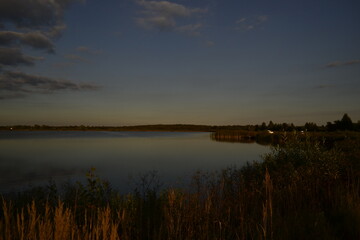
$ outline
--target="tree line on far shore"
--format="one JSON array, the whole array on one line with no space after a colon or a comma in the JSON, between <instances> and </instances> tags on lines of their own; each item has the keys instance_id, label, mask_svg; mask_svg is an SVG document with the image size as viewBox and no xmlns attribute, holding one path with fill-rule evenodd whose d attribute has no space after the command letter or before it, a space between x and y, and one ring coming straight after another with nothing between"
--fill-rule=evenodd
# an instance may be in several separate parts
<instances>
[{"instance_id":1,"label":"tree line on far shore","mask_svg":"<svg viewBox=\"0 0 360 240\"><path fill-rule=\"evenodd\" d=\"M260 125L249 126L248 129L251 130L259 131L263 130L280 131L311 131L309 132L318 131L360 131L360 119L357 123L353 123L353 122L349 116L345 113L342 118L341 120L337 120L333 122L329 122L325 125L318 126L317 124L312 122L308 122L303 126L296 126L293 124L282 123L280 124L274 123L271 121L267 124L264 122Z\"/></svg>"}]
</instances>

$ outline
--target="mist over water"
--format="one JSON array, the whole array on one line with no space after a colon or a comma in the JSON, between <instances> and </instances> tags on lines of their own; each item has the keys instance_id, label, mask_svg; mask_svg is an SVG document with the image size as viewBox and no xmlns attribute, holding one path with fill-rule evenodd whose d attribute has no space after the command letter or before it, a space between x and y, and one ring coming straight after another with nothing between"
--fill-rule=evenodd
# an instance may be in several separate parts
<instances>
[{"instance_id":1,"label":"mist over water","mask_svg":"<svg viewBox=\"0 0 360 240\"><path fill-rule=\"evenodd\" d=\"M269 151L269 147L259 145L254 143L250 144L238 143L227 143L212 141L209 133L159 132L92 132L66 131L62 132L52 131L27 132L23 131L2 131L0 135L0 192L23 189L28 187L46 184L51 180L59 184L68 181L84 181L86 172L93 166L101 179L109 180L113 187L123 192L134 190L135 183L141 176L150 172L155 173L164 186L175 186L188 183L194 173L199 170L204 172L209 171L219 171L227 167L241 167L248 161L261 160L261 155Z\"/></svg>"}]
</instances>

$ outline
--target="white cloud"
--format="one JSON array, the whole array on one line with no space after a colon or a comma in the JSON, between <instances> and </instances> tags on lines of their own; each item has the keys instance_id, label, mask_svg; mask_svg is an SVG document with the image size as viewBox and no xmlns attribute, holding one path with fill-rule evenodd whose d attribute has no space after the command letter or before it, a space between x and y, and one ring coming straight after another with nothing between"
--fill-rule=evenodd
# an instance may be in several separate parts
<instances>
[{"instance_id":1,"label":"white cloud","mask_svg":"<svg viewBox=\"0 0 360 240\"><path fill-rule=\"evenodd\" d=\"M181 26L175 29L179 32L192 36L199 36L202 34L198 31L203 27L203 24L199 23L195 24L192 24Z\"/></svg>"}]
</instances>

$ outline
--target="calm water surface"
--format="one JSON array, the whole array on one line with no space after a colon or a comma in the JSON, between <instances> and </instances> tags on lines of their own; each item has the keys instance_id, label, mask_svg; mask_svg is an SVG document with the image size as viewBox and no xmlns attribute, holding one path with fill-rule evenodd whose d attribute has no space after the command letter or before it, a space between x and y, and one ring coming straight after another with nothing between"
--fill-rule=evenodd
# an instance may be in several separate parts
<instances>
[{"instance_id":1,"label":"calm water surface","mask_svg":"<svg viewBox=\"0 0 360 240\"><path fill-rule=\"evenodd\" d=\"M30 132L12 131L0 131L0 192L19 189L46 183L50 180L60 182L80 180L85 178L85 173L92 167L96 167L96 173L103 179L109 180L113 186L121 191L131 191L134 187L134 183L141 175L154 171L165 186L187 183L191 177L197 170L206 171L214 171L233 166L241 167L248 161L261 160L261 155L269 151L268 147L256 144L228 143L211 141L209 133L142 132L89 132L67 131L63 132L49 131Z\"/></svg>"}]
</instances>

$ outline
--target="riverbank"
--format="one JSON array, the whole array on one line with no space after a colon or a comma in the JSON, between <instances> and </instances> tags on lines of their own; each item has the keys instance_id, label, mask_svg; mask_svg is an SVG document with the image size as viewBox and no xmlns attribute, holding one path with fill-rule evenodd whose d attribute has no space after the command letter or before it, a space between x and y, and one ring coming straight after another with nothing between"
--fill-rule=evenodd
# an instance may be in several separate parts
<instances>
[{"instance_id":1,"label":"riverbank","mask_svg":"<svg viewBox=\"0 0 360 240\"><path fill-rule=\"evenodd\" d=\"M10 126L0 126L0 131L98 131L121 132L204 132L209 132L212 140L224 142L257 143L263 145L272 145L281 144L285 140L295 134L302 138L311 137L321 141L326 141L330 146L334 145L334 142L341 141L348 139L360 139L360 132L358 131L341 130L333 131L327 131L325 128L320 131L307 131L305 127L297 127L290 131L278 130L279 131L265 130L248 130L255 128L251 126L217 126L203 125L181 124L157 124L155 125L121 126L117 127L103 126L52 126L38 125L30 126L26 125Z\"/></svg>"}]
</instances>

